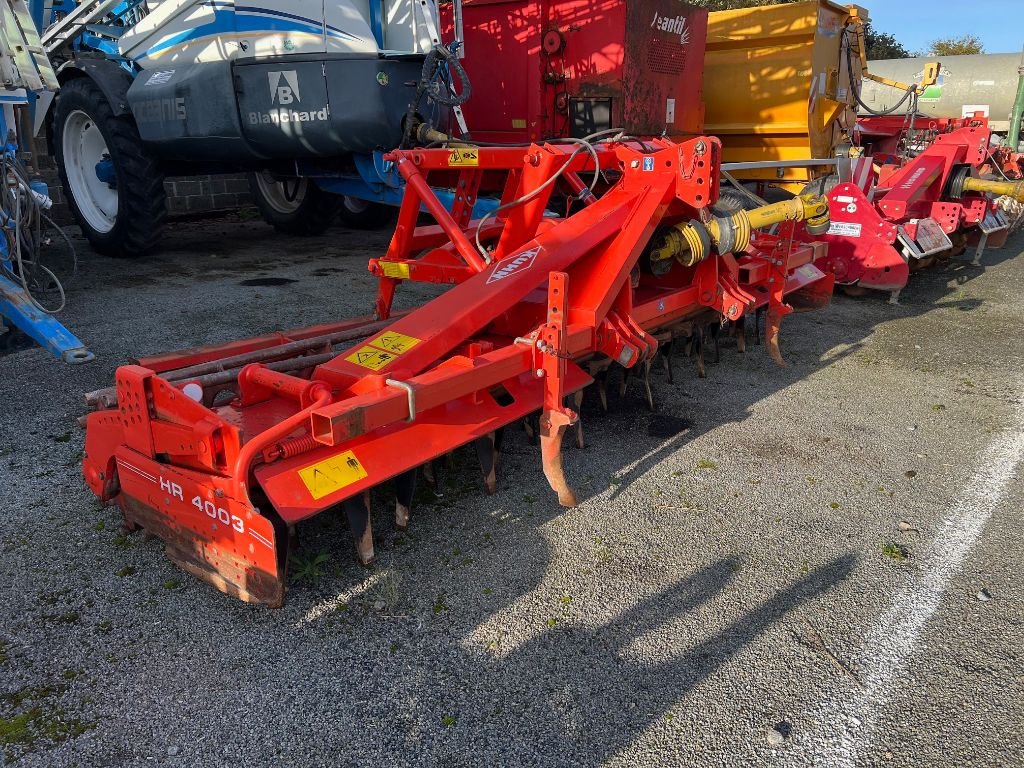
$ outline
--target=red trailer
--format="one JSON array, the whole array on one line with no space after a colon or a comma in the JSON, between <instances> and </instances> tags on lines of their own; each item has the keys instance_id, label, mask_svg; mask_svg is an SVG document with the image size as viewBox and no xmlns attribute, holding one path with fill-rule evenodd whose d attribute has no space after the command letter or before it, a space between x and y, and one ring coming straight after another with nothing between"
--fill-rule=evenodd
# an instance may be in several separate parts
<instances>
[{"instance_id":1,"label":"red trailer","mask_svg":"<svg viewBox=\"0 0 1024 768\"><path fill-rule=\"evenodd\" d=\"M467 0L462 4L465 63L474 81L473 97L463 108L473 140L487 142L528 142L557 137L583 137L604 129L620 128L632 136L693 136L702 133L704 120L702 86L708 11L682 3L659 0L494 0ZM452 39L451 4L442 8L448 39Z\"/></svg>"}]
</instances>

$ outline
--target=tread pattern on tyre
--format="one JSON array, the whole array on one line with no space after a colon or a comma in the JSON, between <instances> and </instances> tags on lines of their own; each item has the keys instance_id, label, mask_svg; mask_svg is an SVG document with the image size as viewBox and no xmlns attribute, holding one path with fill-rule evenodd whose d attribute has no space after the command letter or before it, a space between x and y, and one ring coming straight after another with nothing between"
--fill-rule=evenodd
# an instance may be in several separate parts
<instances>
[{"instance_id":1,"label":"tread pattern on tyre","mask_svg":"<svg viewBox=\"0 0 1024 768\"><path fill-rule=\"evenodd\" d=\"M164 174L159 164L146 150L133 119L128 116L115 116L103 92L88 78L78 77L63 85L57 100L54 116L54 145L59 175L70 207L84 234L94 249L106 255L122 258L138 257L151 250L160 237L167 214ZM90 116L103 134L116 169L118 190L118 213L114 227L107 233L96 232L85 221L79 210L64 167L63 150L63 127L68 116L75 110L81 110Z\"/></svg>"}]
</instances>

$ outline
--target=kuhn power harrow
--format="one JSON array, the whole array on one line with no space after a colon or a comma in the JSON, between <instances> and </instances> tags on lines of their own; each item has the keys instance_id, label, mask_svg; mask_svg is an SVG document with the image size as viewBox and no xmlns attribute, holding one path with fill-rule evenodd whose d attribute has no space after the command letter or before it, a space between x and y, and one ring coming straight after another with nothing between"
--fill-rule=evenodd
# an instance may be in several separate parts
<instances>
[{"instance_id":1,"label":"kuhn power harrow","mask_svg":"<svg viewBox=\"0 0 1024 768\"><path fill-rule=\"evenodd\" d=\"M610 363L647 370L660 345L765 310L768 342L778 357L778 322L795 307L827 304L833 280L812 264L821 247L795 242L791 235L798 220L821 232L829 226L825 200L809 196L751 211L715 217L710 208L718 196L719 140L702 136L678 145L662 138L642 143L548 144L517 148L416 149L390 154L408 187L389 251L369 266L380 282L374 317L155 358L119 368L114 389L91 394L83 469L87 484L102 501L117 501L129 529L141 527L166 541L168 555L183 568L239 598L279 607L285 594L289 544L296 524L329 509L345 511L362 564L375 558L368 491L393 479L396 527L408 526L418 469L464 444L476 444L487 489L493 491L500 429L538 411L543 471L563 506L577 503L560 461L563 436L579 419L565 399L582 391ZM405 314L391 314L394 289L405 279L452 285L443 295ZM492 220L470 221L473 205L482 190L500 191L503 205ZM453 188L456 200L450 212L438 201L431 186ZM437 224L416 226L422 204ZM757 228L780 224L777 236L759 233ZM571 215L551 215L568 201Z\"/></svg>"},{"instance_id":2,"label":"kuhn power harrow","mask_svg":"<svg viewBox=\"0 0 1024 768\"><path fill-rule=\"evenodd\" d=\"M827 242L828 250L815 264L834 275L836 283L891 292L894 303L912 271L957 253L972 235L979 240L978 258L986 244L998 244L988 238L1008 231L1008 221L994 201L1001 194L1024 202L1024 183L982 179L977 176L989 163L990 130L984 118L925 122L909 133L906 117L866 118L860 122L862 137L870 155L851 162L850 180L834 186L828 193L832 223L827 235L807 238Z\"/></svg>"}]
</instances>

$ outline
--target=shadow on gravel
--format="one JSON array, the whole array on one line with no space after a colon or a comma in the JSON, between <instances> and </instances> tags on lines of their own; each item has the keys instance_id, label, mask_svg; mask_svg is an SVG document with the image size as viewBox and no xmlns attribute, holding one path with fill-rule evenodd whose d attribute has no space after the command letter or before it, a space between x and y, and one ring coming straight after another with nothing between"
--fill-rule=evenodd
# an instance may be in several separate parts
<instances>
[{"instance_id":1,"label":"shadow on gravel","mask_svg":"<svg viewBox=\"0 0 1024 768\"><path fill-rule=\"evenodd\" d=\"M498 697L512 727L488 740L487 749L497 756L521 753L526 742L545 744L544 763L589 765L603 763L628 746L688 692L712 676L737 653L796 608L832 589L853 571L857 558L849 553L817 568L713 633L705 634L703 625L686 627L685 634L670 626L704 604L718 599L742 564L738 557L723 558L679 581L594 630L574 627L552 629L482 671L484 697L467 696L459 702L461 712L486 712ZM669 659L646 662L650 648L665 650L665 644L649 643L646 651L638 641L655 633L665 633L670 643ZM523 733L513 724L520 714L530 723L530 733Z\"/></svg>"}]
</instances>

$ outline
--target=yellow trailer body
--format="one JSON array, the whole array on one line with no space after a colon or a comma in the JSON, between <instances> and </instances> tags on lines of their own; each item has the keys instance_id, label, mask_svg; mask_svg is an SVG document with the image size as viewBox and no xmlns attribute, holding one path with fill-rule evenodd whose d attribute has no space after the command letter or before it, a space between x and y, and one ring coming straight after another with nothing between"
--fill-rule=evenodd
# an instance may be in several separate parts
<instances>
[{"instance_id":1,"label":"yellow trailer body","mask_svg":"<svg viewBox=\"0 0 1024 768\"><path fill-rule=\"evenodd\" d=\"M829 0L801 2L710 13L704 79L707 134L721 137L725 163L780 163L833 158L841 147L848 145L855 128L856 112L845 45L852 46L853 76L858 87L861 80L859 35L855 33L868 14L860 7L839 5ZM780 166L734 171L741 180L770 182L795 191L814 178L833 171L830 167ZM843 35L849 25L852 34Z\"/></svg>"}]
</instances>

